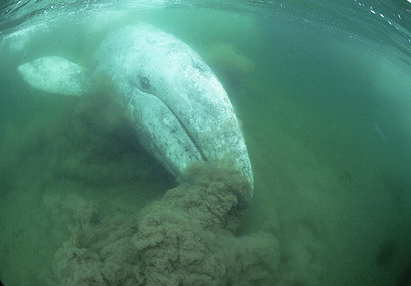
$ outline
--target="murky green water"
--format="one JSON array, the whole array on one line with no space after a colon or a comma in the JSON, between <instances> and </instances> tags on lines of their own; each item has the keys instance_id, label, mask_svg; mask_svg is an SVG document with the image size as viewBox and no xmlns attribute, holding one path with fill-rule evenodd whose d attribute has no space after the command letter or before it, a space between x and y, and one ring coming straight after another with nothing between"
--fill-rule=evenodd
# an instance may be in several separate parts
<instances>
[{"instance_id":1,"label":"murky green water","mask_svg":"<svg viewBox=\"0 0 411 286\"><path fill-rule=\"evenodd\" d=\"M296 4L290 3L220 5L216 3L194 5L174 4L160 9L116 4L98 9L70 14L69 10L79 11L84 4L49 9L50 17L23 35L9 35L13 19L4 20L0 56L0 276L5 285L52 285L58 281L64 285L78 285L62 276L81 275L72 269L55 277L57 263L70 261L62 254L72 240L86 239L88 249L94 248L103 257L104 251L112 254L121 247L119 228L129 229L145 206L161 199L168 190L176 186L175 180L138 145L125 119L104 85L86 98L61 97L34 90L19 77L16 69L18 65L46 55L57 55L91 68L91 53L108 32L128 24L146 21L180 38L200 54L215 72L225 87L241 121L255 176L254 198L242 217L240 230L234 234L239 247L248 248L253 261L244 259L243 270L232 268L224 275L246 272L248 276L239 280L250 285L409 285L411 242L410 220L411 216L411 56L409 3L386 5L354 1L347 3L310 2ZM97 212L99 216L98 224L91 227L88 239L82 224L92 221ZM91 262L93 258L85 257L78 269L97 271ZM27 19L27 27L42 17ZM81 285L100 285L97 279ZM194 272L188 266L186 276ZM111 259L121 261L120 254ZM263 253L271 244L270 253Z\"/></svg>"}]
</instances>

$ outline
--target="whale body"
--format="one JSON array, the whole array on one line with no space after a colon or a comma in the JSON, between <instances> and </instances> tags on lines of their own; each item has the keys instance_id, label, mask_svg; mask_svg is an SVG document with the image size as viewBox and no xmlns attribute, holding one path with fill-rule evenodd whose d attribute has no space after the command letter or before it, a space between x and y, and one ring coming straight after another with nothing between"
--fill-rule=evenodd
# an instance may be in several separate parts
<instances>
[{"instance_id":1,"label":"whale body","mask_svg":"<svg viewBox=\"0 0 411 286\"><path fill-rule=\"evenodd\" d=\"M80 66L60 57L44 57L19 66L18 70L26 82L38 89L48 92L72 96L79 96L87 93L92 85L88 77L90 73L101 73L112 80L115 89L114 96L124 109L134 128L143 147L150 153L174 176L178 176L191 162L202 161L219 166L230 166L241 172L249 182L252 196L253 186L253 174L245 141L232 105L225 90L211 69L193 49L174 36L146 23L141 23L136 25L124 27L107 35L95 52L93 71L89 71Z\"/></svg>"}]
</instances>

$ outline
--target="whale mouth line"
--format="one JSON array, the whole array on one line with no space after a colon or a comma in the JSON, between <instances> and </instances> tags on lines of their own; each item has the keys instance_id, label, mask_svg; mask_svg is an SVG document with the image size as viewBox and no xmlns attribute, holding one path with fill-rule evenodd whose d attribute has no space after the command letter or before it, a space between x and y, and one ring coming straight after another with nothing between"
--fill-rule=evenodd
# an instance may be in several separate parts
<instances>
[{"instance_id":1,"label":"whale mouth line","mask_svg":"<svg viewBox=\"0 0 411 286\"><path fill-rule=\"evenodd\" d=\"M193 144L196 149L199 153L203 162L208 162L208 160L203 151L201 147L198 143L197 141L186 126L181 120L179 117L167 103L160 97L153 93L142 91L145 93L156 98L163 104L167 107L167 108L174 116L177 120L187 136Z\"/></svg>"}]
</instances>

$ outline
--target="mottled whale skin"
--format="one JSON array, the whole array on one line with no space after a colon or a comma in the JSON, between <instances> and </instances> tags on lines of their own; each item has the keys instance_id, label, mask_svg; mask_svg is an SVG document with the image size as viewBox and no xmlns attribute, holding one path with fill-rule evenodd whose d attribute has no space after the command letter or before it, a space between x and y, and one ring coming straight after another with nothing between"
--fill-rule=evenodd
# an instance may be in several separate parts
<instances>
[{"instance_id":1,"label":"mottled whale skin","mask_svg":"<svg viewBox=\"0 0 411 286\"><path fill-rule=\"evenodd\" d=\"M180 175L189 163L196 161L205 161L218 166L230 166L240 171L250 183L252 197L253 183L253 175L247 148L232 105L223 87L213 72L197 53L186 44L174 36L146 23L142 23L131 26L127 26L109 34L97 49L94 56L94 72L102 73L114 82L115 96L127 113L143 146L174 176ZM61 94L77 96L87 92L89 85L84 78L88 73L81 67L66 60L55 57L46 57L21 65L18 69L23 78L34 87L50 92L59 93L59 87L45 79L50 76L47 65L53 67L54 76L73 82L74 91L64 89L60 91ZM69 69L71 76L67 77L65 71L59 77L55 65L60 65ZM30 73L30 69L37 72Z\"/></svg>"}]
</instances>

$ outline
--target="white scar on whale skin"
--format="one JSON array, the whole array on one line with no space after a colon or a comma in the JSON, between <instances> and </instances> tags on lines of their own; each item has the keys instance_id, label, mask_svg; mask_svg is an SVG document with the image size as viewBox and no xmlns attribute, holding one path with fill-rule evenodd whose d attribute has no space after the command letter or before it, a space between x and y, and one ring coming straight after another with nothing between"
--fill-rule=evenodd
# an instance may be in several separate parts
<instances>
[{"instance_id":1,"label":"white scar on whale skin","mask_svg":"<svg viewBox=\"0 0 411 286\"><path fill-rule=\"evenodd\" d=\"M31 85L38 89L52 93L78 96L86 93L91 87L90 73L95 72L102 73L112 80L117 101L122 105L133 125L141 144L173 175L178 176L193 161L205 161L218 166L227 166L227 164L241 172L249 182L251 188L250 199L253 191L253 175L246 145L233 108L223 87L213 72L197 53L186 44L174 36L145 23L135 25L124 27L108 35L96 50L94 57L94 71L88 71L80 66L58 57L46 57L21 65L18 69L23 78Z\"/></svg>"}]
</instances>

